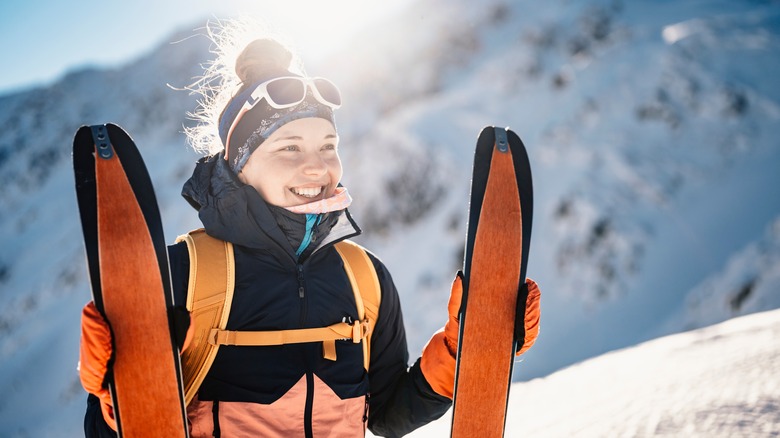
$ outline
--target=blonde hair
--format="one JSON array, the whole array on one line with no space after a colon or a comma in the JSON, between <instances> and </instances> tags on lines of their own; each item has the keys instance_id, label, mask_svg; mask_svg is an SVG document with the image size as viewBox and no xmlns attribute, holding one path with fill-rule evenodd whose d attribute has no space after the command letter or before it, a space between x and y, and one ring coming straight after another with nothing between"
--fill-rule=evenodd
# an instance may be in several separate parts
<instances>
[{"instance_id":1,"label":"blonde hair","mask_svg":"<svg viewBox=\"0 0 780 438\"><path fill-rule=\"evenodd\" d=\"M279 34L271 30L268 24L245 18L237 19L209 21L204 28L205 34L213 43L210 52L214 55L213 59L203 64L204 74L185 89L199 96L197 107L194 111L186 113L188 117L196 122L195 126L184 129L189 144L196 152L212 155L224 149L218 130L220 117L224 109L235 95L242 91L242 87L253 82L253 71L267 64L257 56L257 46L260 41L274 41L280 49L274 55L274 63L284 62L284 57L289 56L286 60L290 71L305 75L303 64L289 42Z\"/></svg>"}]
</instances>

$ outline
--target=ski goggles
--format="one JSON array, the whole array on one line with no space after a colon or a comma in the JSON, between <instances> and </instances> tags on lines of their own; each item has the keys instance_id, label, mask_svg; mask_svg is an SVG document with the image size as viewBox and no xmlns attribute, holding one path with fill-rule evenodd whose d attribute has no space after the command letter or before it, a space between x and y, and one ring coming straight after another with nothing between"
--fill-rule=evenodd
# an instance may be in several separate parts
<instances>
[{"instance_id":1,"label":"ski goggles","mask_svg":"<svg viewBox=\"0 0 780 438\"><path fill-rule=\"evenodd\" d=\"M246 100L231 124L226 139L226 145L229 144L233 132L245 114L251 110L262 100L274 109L283 109L293 107L303 102L307 96L307 91L311 90L313 97L322 104L334 109L339 108L342 103L340 91L331 81L320 77L309 78L294 76L283 76L274 78L257 85Z\"/></svg>"}]
</instances>

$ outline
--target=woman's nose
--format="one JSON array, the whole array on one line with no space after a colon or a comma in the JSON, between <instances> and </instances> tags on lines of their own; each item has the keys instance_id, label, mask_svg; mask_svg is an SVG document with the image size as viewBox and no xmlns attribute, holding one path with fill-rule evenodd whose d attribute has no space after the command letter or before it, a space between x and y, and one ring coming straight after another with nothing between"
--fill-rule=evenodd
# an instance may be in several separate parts
<instances>
[{"instance_id":1,"label":"woman's nose","mask_svg":"<svg viewBox=\"0 0 780 438\"><path fill-rule=\"evenodd\" d=\"M305 161L303 164L303 173L311 175L324 175L327 171L327 164L323 158L317 153L311 153L306 155Z\"/></svg>"}]
</instances>

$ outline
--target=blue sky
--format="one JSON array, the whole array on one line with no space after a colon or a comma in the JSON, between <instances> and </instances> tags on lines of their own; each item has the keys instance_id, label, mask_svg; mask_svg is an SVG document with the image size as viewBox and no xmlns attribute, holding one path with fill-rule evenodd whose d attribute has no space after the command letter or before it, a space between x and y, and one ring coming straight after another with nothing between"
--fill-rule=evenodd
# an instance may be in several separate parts
<instances>
[{"instance_id":1,"label":"blue sky","mask_svg":"<svg viewBox=\"0 0 780 438\"><path fill-rule=\"evenodd\" d=\"M321 51L347 41L350 35L384 15L395 13L411 1L339 0L191 0L187 1L147 0L122 1L114 0L88 0L72 2L49 0L27 0L23 1L5 1L0 4L0 37L5 63L0 72L0 94L35 85L51 82L69 70L85 65L110 65L120 63L140 55L161 43L175 30L194 29L203 25L210 18L226 18L246 15L266 21L293 39L304 57L307 51Z\"/></svg>"}]
</instances>

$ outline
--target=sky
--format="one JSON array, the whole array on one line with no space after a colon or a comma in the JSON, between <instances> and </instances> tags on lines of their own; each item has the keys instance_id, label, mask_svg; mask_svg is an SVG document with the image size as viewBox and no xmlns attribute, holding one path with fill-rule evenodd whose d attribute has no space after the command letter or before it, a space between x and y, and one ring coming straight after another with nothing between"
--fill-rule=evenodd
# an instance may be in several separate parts
<instances>
[{"instance_id":1,"label":"sky","mask_svg":"<svg viewBox=\"0 0 780 438\"><path fill-rule=\"evenodd\" d=\"M316 0L175 0L137 0L133 1L103 0L87 0L76 2L67 2L51 0L28 0L23 2L1 2L0 7L0 39L5 63L0 72L0 94L52 82L67 72L86 65L97 66L117 65L141 55L169 39L174 31L193 31L204 26L208 20L245 16L264 21L293 41L302 57L308 59L317 54L322 54L348 41L350 36L384 16L397 12L411 1L343 0L324 1Z\"/></svg>"}]
</instances>

